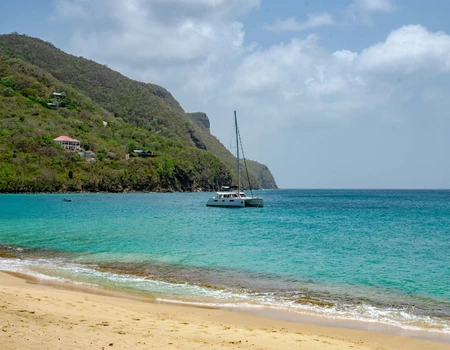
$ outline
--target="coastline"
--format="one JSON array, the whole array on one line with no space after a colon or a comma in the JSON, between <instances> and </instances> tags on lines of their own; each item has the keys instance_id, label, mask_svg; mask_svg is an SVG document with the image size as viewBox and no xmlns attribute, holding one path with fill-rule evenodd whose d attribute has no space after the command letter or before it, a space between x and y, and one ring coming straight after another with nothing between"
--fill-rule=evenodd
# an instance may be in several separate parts
<instances>
[{"instance_id":1,"label":"coastline","mask_svg":"<svg viewBox=\"0 0 450 350\"><path fill-rule=\"evenodd\" d=\"M150 298L138 297L120 293L111 293L95 288L79 287L75 285L36 280L29 276L20 276L0 271L0 329L0 342L4 349L29 348L37 349L60 348L119 348L123 349L174 348L184 349L201 348L253 348L264 349L287 348L330 349L450 349L450 344L415 338L348 328L339 328L339 320L332 326L293 322L247 313L174 304L157 303Z\"/></svg>"}]
</instances>

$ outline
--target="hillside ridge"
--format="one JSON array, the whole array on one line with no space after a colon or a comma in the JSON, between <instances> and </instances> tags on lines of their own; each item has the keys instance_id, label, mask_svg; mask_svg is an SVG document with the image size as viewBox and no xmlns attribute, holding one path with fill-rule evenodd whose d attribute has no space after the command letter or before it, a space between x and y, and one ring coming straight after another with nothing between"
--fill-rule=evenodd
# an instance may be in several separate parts
<instances>
[{"instance_id":1,"label":"hillside ridge","mask_svg":"<svg viewBox=\"0 0 450 350\"><path fill-rule=\"evenodd\" d=\"M79 107L71 110L71 117L79 118L79 114L91 114L109 118L110 128L114 125L128 125L139 129L144 135L127 140L128 145L121 145L128 151L131 145L141 148L153 148L157 150L165 143L171 144L178 143L178 147L206 152L212 157L218 157L218 163L223 163L226 170L222 169L223 175L221 181L217 178L206 186L197 184L182 186L178 183L170 185L160 178L162 190L166 186L174 190L212 190L223 184L236 181L235 169L231 166L234 157L209 131L209 118L203 113L186 113L169 91L157 85L135 81L126 77L121 74L93 61L67 54L50 43L23 35L10 34L0 36L0 51L4 56L3 65L11 65L23 63L21 70L35 72L34 77L18 77L22 85L15 86L14 92L30 100L30 90L27 95L26 89L34 89L31 85L39 83L43 86L38 93L31 91L32 98L44 108L43 100L48 100L49 93L53 92L73 89L72 94L80 97L88 110ZM257 164L251 175L252 187L276 188L276 184L267 167ZM11 76L11 69L3 68L1 80ZM179 175L187 184L189 176L181 171ZM172 151L164 155L170 159L175 156ZM149 141L150 139L157 140L158 148ZM269 179L265 184L261 184L261 178ZM108 145L105 149L105 153L109 152ZM47 84L42 84L42 78ZM53 77L52 84L48 84ZM260 171L264 173L262 178Z\"/></svg>"}]
</instances>

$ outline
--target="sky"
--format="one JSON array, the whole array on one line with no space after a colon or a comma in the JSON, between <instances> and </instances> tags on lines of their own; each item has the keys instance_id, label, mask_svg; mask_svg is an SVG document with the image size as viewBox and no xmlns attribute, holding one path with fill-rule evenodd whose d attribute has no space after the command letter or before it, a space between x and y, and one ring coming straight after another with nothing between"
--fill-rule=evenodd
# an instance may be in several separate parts
<instances>
[{"instance_id":1,"label":"sky","mask_svg":"<svg viewBox=\"0 0 450 350\"><path fill-rule=\"evenodd\" d=\"M157 84L169 90L187 112L205 111L210 120L212 133L227 147L232 144L233 110L237 111L239 126L246 157L267 164L280 188L450 189L450 48L450 0L103 0L22 0L18 1L0 1L0 34L16 32L45 40L66 52L99 62L135 80Z\"/></svg>"}]
</instances>

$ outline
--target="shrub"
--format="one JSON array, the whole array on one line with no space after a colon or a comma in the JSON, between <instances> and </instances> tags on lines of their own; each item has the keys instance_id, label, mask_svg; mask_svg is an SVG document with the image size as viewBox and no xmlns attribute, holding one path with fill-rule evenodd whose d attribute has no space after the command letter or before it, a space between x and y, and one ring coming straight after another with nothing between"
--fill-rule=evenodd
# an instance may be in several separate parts
<instances>
[{"instance_id":1,"label":"shrub","mask_svg":"<svg viewBox=\"0 0 450 350\"><path fill-rule=\"evenodd\" d=\"M15 85L15 80L13 76L8 76L0 79L0 84L6 87L8 87L14 89Z\"/></svg>"},{"instance_id":2,"label":"shrub","mask_svg":"<svg viewBox=\"0 0 450 350\"><path fill-rule=\"evenodd\" d=\"M23 96L28 97L35 97L39 96L39 91L33 88L25 88L20 91Z\"/></svg>"}]
</instances>

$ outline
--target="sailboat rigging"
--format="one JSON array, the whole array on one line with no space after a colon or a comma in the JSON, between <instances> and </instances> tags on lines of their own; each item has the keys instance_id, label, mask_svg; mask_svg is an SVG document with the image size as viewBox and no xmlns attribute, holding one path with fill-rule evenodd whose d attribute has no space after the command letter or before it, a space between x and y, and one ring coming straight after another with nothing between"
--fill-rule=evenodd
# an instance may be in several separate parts
<instances>
[{"instance_id":1,"label":"sailboat rigging","mask_svg":"<svg viewBox=\"0 0 450 350\"><path fill-rule=\"evenodd\" d=\"M235 133L237 150L236 154L237 162L237 168L238 182L237 186L231 187L222 187L221 191L217 192L216 195L208 199L206 206L231 207L263 207L263 201L262 197L253 196L253 192L251 188L248 170L242 146L242 144L238 127L236 111L234 111ZM250 197L246 195L241 188L241 174L240 151L241 146L242 155L251 194Z\"/></svg>"}]
</instances>

